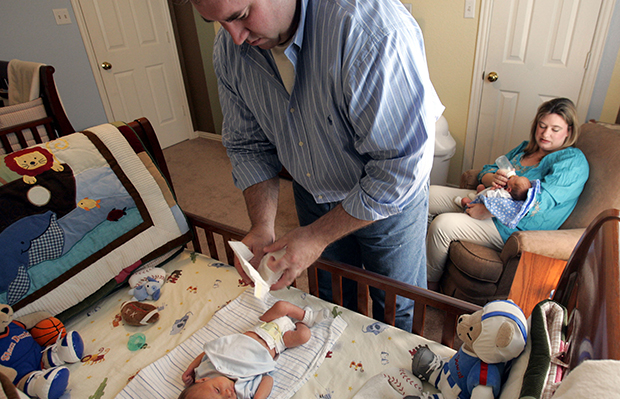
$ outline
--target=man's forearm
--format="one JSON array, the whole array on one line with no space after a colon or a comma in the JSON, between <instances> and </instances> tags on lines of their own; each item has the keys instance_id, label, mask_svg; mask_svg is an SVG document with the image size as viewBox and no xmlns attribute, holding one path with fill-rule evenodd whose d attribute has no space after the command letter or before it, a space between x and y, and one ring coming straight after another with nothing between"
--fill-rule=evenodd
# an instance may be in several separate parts
<instances>
[{"instance_id":1,"label":"man's forearm","mask_svg":"<svg viewBox=\"0 0 620 399\"><path fill-rule=\"evenodd\" d=\"M369 221L358 219L348 214L340 204L308 226L312 231L312 236L320 239L325 247L343 237L361 228L373 223L373 221Z\"/></svg>"},{"instance_id":2,"label":"man's forearm","mask_svg":"<svg viewBox=\"0 0 620 399\"><path fill-rule=\"evenodd\" d=\"M277 176L273 178L251 186L244 190L243 192L249 217L251 222L252 228L260 228L274 230L276 213L278 204L279 184L279 179Z\"/></svg>"}]
</instances>

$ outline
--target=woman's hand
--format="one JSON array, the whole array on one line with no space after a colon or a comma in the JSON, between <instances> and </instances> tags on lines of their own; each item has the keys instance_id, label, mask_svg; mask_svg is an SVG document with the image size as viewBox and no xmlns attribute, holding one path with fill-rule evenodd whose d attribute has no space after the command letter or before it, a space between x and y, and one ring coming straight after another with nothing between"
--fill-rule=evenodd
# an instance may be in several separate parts
<instances>
[{"instance_id":1,"label":"woman's hand","mask_svg":"<svg viewBox=\"0 0 620 399\"><path fill-rule=\"evenodd\" d=\"M509 179L506 175L506 170L502 169L500 169L493 174L492 187L497 189L498 188L502 188L506 186Z\"/></svg>"},{"instance_id":2,"label":"woman's hand","mask_svg":"<svg viewBox=\"0 0 620 399\"><path fill-rule=\"evenodd\" d=\"M493 216L483 203L477 203L475 204L471 204L467 205L465 212L471 217L480 220L484 220L493 217Z\"/></svg>"}]
</instances>

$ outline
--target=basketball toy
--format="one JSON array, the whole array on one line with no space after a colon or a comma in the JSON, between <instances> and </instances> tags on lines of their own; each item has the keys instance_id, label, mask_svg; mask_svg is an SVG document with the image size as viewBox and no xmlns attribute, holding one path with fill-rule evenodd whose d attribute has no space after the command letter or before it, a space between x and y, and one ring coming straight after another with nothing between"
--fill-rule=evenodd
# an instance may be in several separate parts
<instances>
[{"instance_id":1,"label":"basketball toy","mask_svg":"<svg viewBox=\"0 0 620 399\"><path fill-rule=\"evenodd\" d=\"M30 333L38 344L44 348L56 342L60 333L63 338L66 334L66 330L63 323L58 319L54 317L49 317L38 322L35 326L30 329Z\"/></svg>"}]
</instances>

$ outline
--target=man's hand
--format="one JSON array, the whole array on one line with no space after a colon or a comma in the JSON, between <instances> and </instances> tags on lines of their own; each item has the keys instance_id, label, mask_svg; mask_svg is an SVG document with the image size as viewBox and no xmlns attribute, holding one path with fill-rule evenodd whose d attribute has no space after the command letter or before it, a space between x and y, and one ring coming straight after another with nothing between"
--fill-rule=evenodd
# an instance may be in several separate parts
<instances>
[{"instance_id":1,"label":"man's hand","mask_svg":"<svg viewBox=\"0 0 620 399\"><path fill-rule=\"evenodd\" d=\"M320 257L327 244L321 242L319 238L312 234L312 230L309 226L296 228L274 243L264 249L268 252L274 252L286 247L286 253L281 259L277 260L269 259L267 265L271 270L275 272L283 270L284 272L281 278L270 288L273 290L278 290L290 285L298 276Z\"/></svg>"},{"instance_id":2,"label":"man's hand","mask_svg":"<svg viewBox=\"0 0 620 399\"><path fill-rule=\"evenodd\" d=\"M263 249L267 252L274 252L286 247L286 254L277 261L270 260L266 265L274 272L283 271L283 275L278 282L271 287L272 290L277 290L289 285L305 270L315 261L317 260L328 245L353 232L372 223L372 221L360 220L349 215L342 206L338 205L329 212L308 226L296 228L268 247Z\"/></svg>"},{"instance_id":3,"label":"man's hand","mask_svg":"<svg viewBox=\"0 0 620 399\"><path fill-rule=\"evenodd\" d=\"M470 217L480 220L484 220L493 217L493 216L483 203L477 203L475 204L468 204L468 205L465 211Z\"/></svg>"},{"instance_id":4,"label":"man's hand","mask_svg":"<svg viewBox=\"0 0 620 399\"><path fill-rule=\"evenodd\" d=\"M241 240L250 250L254 255L250 262L253 267L257 269L263 256L265 255L264 248L273 243L275 239L275 232L268 229L254 228ZM245 283L253 286L253 282L245 272L242 267L239 260L236 256L233 264Z\"/></svg>"}]
</instances>

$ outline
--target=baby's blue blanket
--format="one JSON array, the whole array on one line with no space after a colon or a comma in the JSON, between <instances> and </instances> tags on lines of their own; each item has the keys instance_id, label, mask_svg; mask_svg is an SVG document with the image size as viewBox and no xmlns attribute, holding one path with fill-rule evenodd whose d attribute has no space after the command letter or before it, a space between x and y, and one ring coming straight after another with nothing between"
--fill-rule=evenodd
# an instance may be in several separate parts
<instances>
[{"instance_id":1,"label":"baby's blue blanket","mask_svg":"<svg viewBox=\"0 0 620 399\"><path fill-rule=\"evenodd\" d=\"M532 186L528 191L527 198L523 201L515 200L511 198L489 198L482 196L475 199L472 203L482 202L495 218L503 224L512 229L516 227L519 222L528 212L532 207L536 201L536 195L541 191L540 180L531 180Z\"/></svg>"}]
</instances>

